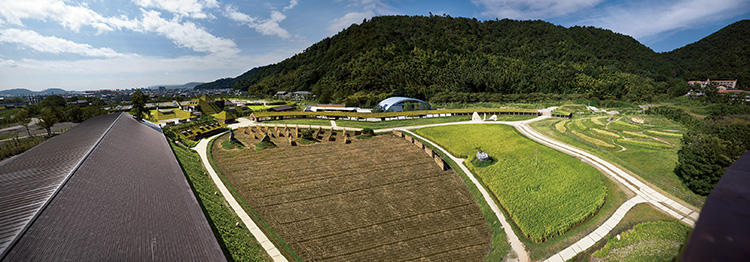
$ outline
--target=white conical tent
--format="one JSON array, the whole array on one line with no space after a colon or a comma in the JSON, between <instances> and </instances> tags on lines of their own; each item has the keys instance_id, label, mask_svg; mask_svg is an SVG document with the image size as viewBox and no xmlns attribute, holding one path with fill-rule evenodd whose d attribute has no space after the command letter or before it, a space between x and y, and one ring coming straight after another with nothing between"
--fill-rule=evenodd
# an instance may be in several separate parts
<instances>
[{"instance_id":1,"label":"white conical tent","mask_svg":"<svg viewBox=\"0 0 750 262\"><path fill-rule=\"evenodd\" d=\"M477 112L474 112L472 116L472 121L482 121L482 119Z\"/></svg>"}]
</instances>

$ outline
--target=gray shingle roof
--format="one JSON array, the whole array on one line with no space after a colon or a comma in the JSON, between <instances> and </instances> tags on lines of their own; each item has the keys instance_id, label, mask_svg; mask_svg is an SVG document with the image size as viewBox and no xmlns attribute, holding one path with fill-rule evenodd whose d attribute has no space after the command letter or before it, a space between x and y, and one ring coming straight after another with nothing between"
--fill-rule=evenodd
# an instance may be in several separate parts
<instances>
[{"instance_id":1,"label":"gray shingle roof","mask_svg":"<svg viewBox=\"0 0 750 262\"><path fill-rule=\"evenodd\" d=\"M226 259L166 140L161 133L134 120L126 113L89 120L62 135L58 136L23 154L0 168L0 188L12 191L0 190L0 203L13 203L15 209L0 204L0 213L24 208L26 203L36 203L45 198L32 192L46 193L49 202L34 220L27 218L34 211L20 212L30 223L28 227L3 254L2 261L37 261L60 260L83 261L144 261L148 260L221 261ZM47 194L55 185L63 185L57 194ZM66 182L58 177L71 170L72 174ZM49 181L45 183L38 182L28 185L19 180L24 178L28 181ZM72 163L79 161L81 165L72 171ZM0 232L7 227L0 223ZM91 150L88 156L80 152ZM1 220L8 220L5 215L0 215Z\"/></svg>"}]
</instances>

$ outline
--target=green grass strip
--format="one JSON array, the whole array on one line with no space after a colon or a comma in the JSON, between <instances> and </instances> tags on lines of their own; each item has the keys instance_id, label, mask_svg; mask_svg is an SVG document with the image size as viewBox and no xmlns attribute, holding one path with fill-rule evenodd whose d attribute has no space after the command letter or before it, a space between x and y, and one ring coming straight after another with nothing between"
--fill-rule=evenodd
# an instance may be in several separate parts
<instances>
[{"instance_id":1,"label":"green grass strip","mask_svg":"<svg viewBox=\"0 0 750 262\"><path fill-rule=\"evenodd\" d=\"M582 130L586 130L589 128L582 122L586 119L576 119L578 120L574 120L573 122L578 129Z\"/></svg>"},{"instance_id":2,"label":"green grass strip","mask_svg":"<svg viewBox=\"0 0 750 262\"><path fill-rule=\"evenodd\" d=\"M620 143L627 144L644 147L651 148L671 148L672 146L667 144L655 142L636 140L617 139L619 140L616 140Z\"/></svg>"},{"instance_id":3,"label":"green grass strip","mask_svg":"<svg viewBox=\"0 0 750 262\"><path fill-rule=\"evenodd\" d=\"M565 133L567 131L566 126L566 124L570 121L568 120L564 120L557 122L554 126L555 130L556 130L561 133Z\"/></svg>"},{"instance_id":4,"label":"green grass strip","mask_svg":"<svg viewBox=\"0 0 750 262\"><path fill-rule=\"evenodd\" d=\"M650 134L659 136L668 137L682 137L682 134L665 132L653 130L646 130L645 132Z\"/></svg>"},{"instance_id":5,"label":"green grass strip","mask_svg":"<svg viewBox=\"0 0 750 262\"><path fill-rule=\"evenodd\" d=\"M611 144L596 138L590 137L586 135L573 130L570 131L576 136L593 145L602 147L611 148L615 148L615 146Z\"/></svg>"},{"instance_id":6,"label":"green grass strip","mask_svg":"<svg viewBox=\"0 0 750 262\"><path fill-rule=\"evenodd\" d=\"M610 123L610 125L614 125L616 129L617 128L619 129L636 130L640 130L641 128L640 126L633 124L628 123L620 120L618 120Z\"/></svg>"},{"instance_id":7,"label":"green grass strip","mask_svg":"<svg viewBox=\"0 0 750 262\"><path fill-rule=\"evenodd\" d=\"M596 128L594 128L590 129L596 133L607 136L615 138L619 138L620 136L619 134L604 130L603 130Z\"/></svg>"},{"instance_id":8,"label":"green grass strip","mask_svg":"<svg viewBox=\"0 0 750 262\"><path fill-rule=\"evenodd\" d=\"M605 126L606 125L603 121L602 123L602 119L606 119L608 117L604 116L602 117L597 117L591 118L591 122L597 125L601 126Z\"/></svg>"},{"instance_id":9,"label":"green grass strip","mask_svg":"<svg viewBox=\"0 0 750 262\"><path fill-rule=\"evenodd\" d=\"M327 116L371 118L380 118L404 116L415 116L433 114L471 113L475 112L484 113L503 113L512 114L517 113L530 114L534 114L538 113L538 110L532 109L498 108L494 108L474 109L468 108L466 109L427 110L397 112L366 113L350 112L308 112L300 111L278 112L258 112L253 114L257 117L293 116Z\"/></svg>"},{"instance_id":10,"label":"green grass strip","mask_svg":"<svg viewBox=\"0 0 750 262\"><path fill-rule=\"evenodd\" d=\"M675 220L664 221L646 222L635 225L632 229L619 234L620 238L614 237L608 239L606 244L600 249L593 253L593 257L602 258L606 261L673 261L679 253L680 246L685 242L690 231L689 227Z\"/></svg>"},{"instance_id":11,"label":"green grass strip","mask_svg":"<svg viewBox=\"0 0 750 262\"><path fill-rule=\"evenodd\" d=\"M183 146L170 142L171 147L182 168L183 172L186 176L191 187L211 227L225 254L229 260L240 261L271 261L271 259L262 247L245 226L236 226L240 219L225 202L224 198L221 194L217 194L218 190L201 163L200 158L196 152Z\"/></svg>"},{"instance_id":12,"label":"green grass strip","mask_svg":"<svg viewBox=\"0 0 750 262\"><path fill-rule=\"evenodd\" d=\"M629 131L623 131L623 133L631 136L643 138L646 138L650 139L651 137L642 133Z\"/></svg>"}]
</instances>

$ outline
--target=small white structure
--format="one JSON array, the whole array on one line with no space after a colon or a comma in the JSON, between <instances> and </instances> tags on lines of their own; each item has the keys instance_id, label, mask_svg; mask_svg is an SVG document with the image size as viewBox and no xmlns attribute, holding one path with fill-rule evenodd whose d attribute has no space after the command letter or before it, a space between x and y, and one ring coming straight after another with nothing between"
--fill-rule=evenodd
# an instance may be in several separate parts
<instances>
[{"instance_id":1,"label":"small white structure","mask_svg":"<svg viewBox=\"0 0 750 262\"><path fill-rule=\"evenodd\" d=\"M499 120L498 119L497 115L492 115L490 118L490 120L495 121Z\"/></svg>"},{"instance_id":2,"label":"small white structure","mask_svg":"<svg viewBox=\"0 0 750 262\"><path fill-rule=\"evenodd\" d=\"M489 155L481 150L478 150L477 154L476 155L477 159L481 161L485 161L489 160Z\"/></svg>"},{"instance_id":3,"label":"small white structure","mask_svg":"<svg viewBox=\"0 0 750 262\"><path fill-rule=\"evenodd\" d=\"M477 112L474 112L472 116L472 121L482 121L482 119Z\"/></svg>"}]
</instances>

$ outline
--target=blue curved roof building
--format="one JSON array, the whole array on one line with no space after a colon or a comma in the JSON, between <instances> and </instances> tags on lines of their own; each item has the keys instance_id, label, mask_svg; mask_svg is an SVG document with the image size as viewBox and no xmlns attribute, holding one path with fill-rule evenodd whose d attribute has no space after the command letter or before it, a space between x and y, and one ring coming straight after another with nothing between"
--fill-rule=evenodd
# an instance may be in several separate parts
<instances>
[{"instance_id":1,"label":"blue curved roof building","mask_svg":"<svg viewBox=\"0 0 750 262\"><path fill-rule=\"evenodd\" d=\"M421 100L412 98L402 97L389 97L379 102L376 108L383 112L400 112L405 111L404 105L410 104L414 106L409 110L427 110L431 109L429 104Z\"/></svg>"}]
</instances>

